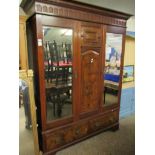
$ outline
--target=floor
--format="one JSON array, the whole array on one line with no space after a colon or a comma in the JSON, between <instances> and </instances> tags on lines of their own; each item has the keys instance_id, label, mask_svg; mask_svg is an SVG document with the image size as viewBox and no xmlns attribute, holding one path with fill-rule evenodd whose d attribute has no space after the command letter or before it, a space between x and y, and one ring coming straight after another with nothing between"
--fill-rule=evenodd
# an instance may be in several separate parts
<instances>
[{"instance_id":1,"label":"floor","mask_svg":"<svg viewBox=\"0 0 155 155\"><path fill-rule=\"evenodd\" d=\"M21 108L19 110L19 155L34 155L33 150L33 141L32 130L26 129L25 126L25 117L24 108L22 105Z\"/></svg>"},{"instance_id":2,"label":"floor","mask_svg":"<svg viewBox=\"0 0 155 155\"><path fill-rule=\"evenodd\" d=\"M54 105L57 107L55 107L55 115L54 117L53 110L53 104L49 102L47 105L47 120L49 121L59 119L64 117L68 117L72 115L72 104L70 103L66 103L62 106L61 110L61 114L59 117L57 109L58 108L56 105L58 104Z\"/></svg>"},{"instance_id":3,"label":"floor","mask_svg":"<svg viewBox=\"0 0 155 155\"><path fill-rule=\"evenodd\" d=\"M76 144L61 151L57 152L57 154L55 155L134 155L135 153L135 117L136 116L132 115L120 120L120 128L118 131L114 132L109 131L105 132L102 133L98 135L88 139L80 143ZM19 115L20 119L19 124L19 132L20 130L19 137L19 142L20 140L19 149L19 155L34 155L33 150L33 148L32 131L25 128L25 123L24 110L22 106L19 111Z\"/></svg>"}]
</instances>

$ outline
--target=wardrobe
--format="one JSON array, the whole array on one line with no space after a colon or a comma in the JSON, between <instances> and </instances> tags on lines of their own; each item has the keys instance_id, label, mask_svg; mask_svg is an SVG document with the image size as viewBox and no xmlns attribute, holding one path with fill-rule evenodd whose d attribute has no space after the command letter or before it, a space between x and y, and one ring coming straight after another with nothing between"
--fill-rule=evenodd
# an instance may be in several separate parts
<instances>
[{"instance_id":1,"label":"wardrobe","mask_svg":"<svg viewBox=\"0 0 155 155\"><path fill-rule=\"evenodd\" d=\"M57 0L26 0L21 3L21 6L27 14L29 16L26 23L28 51L29 68L34 70L35 101L37 109L38 134L40 149L44 155L52 155L60 150L104 131L109 130L114 131L119 129L119 115L122 80L126 27L126 21L131 15L95 6L87 5L83 3L75 1Z\"/></svg>"}]
</instances>

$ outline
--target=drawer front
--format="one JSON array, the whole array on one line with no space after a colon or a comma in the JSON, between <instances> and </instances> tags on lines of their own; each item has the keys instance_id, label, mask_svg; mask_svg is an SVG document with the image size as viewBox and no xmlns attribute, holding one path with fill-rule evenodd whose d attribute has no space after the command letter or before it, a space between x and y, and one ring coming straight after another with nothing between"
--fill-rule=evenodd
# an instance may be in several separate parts
<instances>
[{"instance_id":1,"label":"drawer front","mask_svg":"<svg viewBox=\"0 0 155 155\"><path fill-rule=\"evenodd\" d=\"M61 129L53 131L50 133L46 133L44 137L45 139L45 147L44 145L45 150L43 151L47 152L50 151L59 147L70 143L81 138L83 138L94 132L98 130L103 129L117 122L118 122L118 110L117 110L93 119L88 119L83 121L79 123L74 124L69 127L65 127Z\"/></svg>"},{"instance_id":2,"label":"drawer front","mask_svg":"<svg viewBox=\"0 0 155 155\"><path fill-rule=\"evenodd\" d=\"M45 147L45 151L49 151L58 147L69 143L74 141L75 140L76 140L83 137L84 136L86 136L88 132L88 123L86 122L87 123L82 123L78 125L76 125L69 127L61 129L57 131L51 132L53 133L46 134L45 139L46 143L44 149Z\"/></svg>"},{"instance_id":3,"label":"drawer front","mask_svg":"<svg viewBox=\"0 0 155 155\"><path fill-rule=\"evenodd\" d=\"M119 114L118 111L113 111L115 112L111 112L111 113L106 115L102 117L97 118L89 121L90 127L90 129L93 133L93 131L108 127L109 126L113 124L118 122L119 116L118 118Z\"/></svg>"}]
</instances>

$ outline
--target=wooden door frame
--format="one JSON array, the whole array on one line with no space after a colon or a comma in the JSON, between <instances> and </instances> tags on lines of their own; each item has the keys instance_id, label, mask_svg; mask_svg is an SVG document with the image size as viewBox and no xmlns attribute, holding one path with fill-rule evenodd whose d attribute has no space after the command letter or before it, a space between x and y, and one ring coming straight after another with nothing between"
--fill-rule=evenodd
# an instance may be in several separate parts
<instances>
[{"instance_id":1,"label":"wooden door frame","mask_svg":"<svg viewBox=\"0 0 155 155\"><path fill-rule=\"evenodd\" d=\"M20 60L19 65L19 67L23 70L28 70L28 57L27 46L26 27L26 23L27 17L25 16L19 16L19 62ZM23 28L21 27L22 25L24 29L21 33L20 28L20 27ZM21 40L21 35L22 35L24 39ZM23 32L25 34L20 34ZM21 47L22 46L24 47Z\"/></svg>"},{"instance_id":2,"label":"wooden door frame","mask_svg":"<svg viewBox=\"0 0 155 155\"><path fill-rule=\"evenodd\" d=\"M102 108L103 106L102 111L104 111L108 110L118 107L120 107L121 94L122 86L122 81L123 69L124 61L125 45L126 29L126 28L114 26L107 25L106 24L105 29L103 36L105 37L103 44L104 44L104 48L105 48L106 42L106 33L109 33L122 34L122 52L121 57L120 72L120 76L118 90L118 104L113 104L108 106L104 106L103 104ZM103 63L102 61L102 64L105 63L105 57L104 55L104 61L102 58ZM102 89L104 92L104 85ZM105 49L104 50L106 53Z\"/></svg>"},{"instance_id":3,"label":"wooden door frame","mask_svg":"<svg viewBox=\"0 0 155 155\"><path fill-rule=\"evenodd\" d=\"M47 122L46 113L46 100L45 83L44 76L45 78L44 67L44 60L43 53L44 51L43 46L37 46L37 61L39 69L38 71L39 83L39 91L41 98L40 96L41 112L42 130L45 131L48 129L49 129L60 126L60 125L64 125L68 123L70 123L78 119L77 112L77 101L78 99L76 95L77 88L79 76L78 78L74 78L76 73L78 69L78 63L76 59L78 50L76 50L77 44L77 36L78 34L76 26L77 26L77 21L70 19L66 19L58 17L53 17L44 15L36 14L36 28L37 32L36 37L37 35L37 40L39 39L43 40L43 35L42 30L43 26L49 26L65 28L70 28L74 30L73 33L73 63L73 85L74 89L73 94L73 104L74 102L73 109L73 116L58 120Z\"/></svg>"}]
</instances>

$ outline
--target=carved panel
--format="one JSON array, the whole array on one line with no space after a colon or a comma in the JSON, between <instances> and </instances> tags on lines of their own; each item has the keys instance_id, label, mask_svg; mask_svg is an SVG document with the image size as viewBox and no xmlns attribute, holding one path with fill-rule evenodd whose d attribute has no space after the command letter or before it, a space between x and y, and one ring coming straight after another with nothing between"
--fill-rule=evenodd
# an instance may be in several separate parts
<instances>
[{"instance_id":1,"label":"carved panel","mask_svg":"<svg viewBox=\"0 0 155 155\"><path fill-rule=\"evenodd\" d=\"M65 134L64 135L64 141L67 143L73 141L75 136L73 135L75 135L74 130L74 128L70 128L69 130L68 128L64 130Z\"/></svg>"},{"instance_id":2,"label":"carved panel","mask_svg":"<svg viewBox=\"0 0 155 155\"><path fill-rule=\"evenodd\" d=\"M43 6L43 12L47 12L47 6Z\"/></svg>"},{"instance_id":3,"label":"carved panel","mask_svg":"<svg viewBox=\"0 0 155 155\"><path fill-rule=\"evenodd\" d=\"M96 110L99 104L99 93L100 75L100 64L99 66L100 61L99 57L99 53L98 53L94 51L90 50L91 51L86 51L86 52L82 54L81 66L82 70L81 73L82 73L81 77L82 83L81 81L82 89L82 93L81 98L82 103L81 108L81 112L93 111Z\"/></svg>"},{"instance_id":4,"label":"carved panel","mask_svg":"<svg viewBox=\"0 0 155 155\"><path fill-rule=\"evenodd\" d=\"M101 47L101 41L102 41L101 37L102 33L101 28L100 26L91 26L90 24L90 27L87 23L87 25L82 25L81 28L81 46L86 46L97 47Z\"/></svg>"},{"instance_id":5,"label":"carved panel","mask_svg":"<svg viewBox=\"0 0 155 155\"><path fill-rule=\"evenodd\" d=\"M49 151L58 147L62 145L67 144L75 140L87 135L88 131L88 121L85 121L85 122L78 124L74 126L68 127L63 129L57 130L51 133L47 134L46 135L45 137L46 145L45 147L46 151Z\"/></svg>"},{"instance_id":6,"label":"carved panel","mask_svg":"<svg viewBox=\"0 0 155 155\"><path fill-rule=\"evenodd\" d=\"M86 135L88 131L88 124L86 123L81 125L80 125L76 127L75 128L75 139L81 138L82 137Z\"/></svg>"},{"instance_id":7,"label":"carved panel","mask_svg":"<svg viewBox=\"0 0 155 155\"><path fill-rule=\"evenodd\" d=\"M89 21L94 22L106 24L116 25L125 27L126 25L126 20L104 16L101 15L88 12L86 12L78 10L67 8L56 6L54 5L36 2L35 6L35 10L37 13L41 13L55 16L65 17L70 18L77 19L85 21Z\"/></svg>"},{"instance_id":8,"label":"carved panel","mask_svg":"<svg viewBox=\"0 0 155 155\"><path fill-rule=\"evenodd\" d=\"M62 131L61 130L56 132L55 132L49 135L46 135L46 150L48 151L55 148L64 144L64 136L62 135L64 135Z\"/></svg>"}]
</instances>

